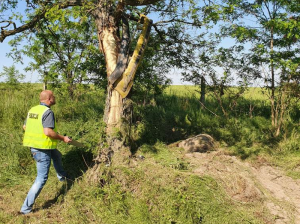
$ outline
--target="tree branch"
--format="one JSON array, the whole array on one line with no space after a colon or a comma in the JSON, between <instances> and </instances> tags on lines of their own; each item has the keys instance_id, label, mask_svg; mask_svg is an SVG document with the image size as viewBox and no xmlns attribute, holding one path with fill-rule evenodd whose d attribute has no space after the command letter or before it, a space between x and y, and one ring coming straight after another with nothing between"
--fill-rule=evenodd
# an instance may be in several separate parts
<instances>
[{"instance_id":1,"label":"tree branch","mask_svg":"<svg viewBox=\"0 0 300 224\"><path fill-rule=\"evenodd\" d=\"M196 27L200 27L203 25L199 23L190 22L178 19L173 18L173 19L168 20L164 21L159 21L154 24L154 25L158 26L160 24L175 22L181 23L184 24L191 25Z\"/></svg>"},{"instance_id":2,"label":"tree branch","mask_svg":"<svg viewBox=\"0 0 300 224\"><path fill-rule=\"evenodd\" d=\"M10 23L6 26L2 27L1 28L0 42L3 42L6 37L11 36L29 29L33 28L41 19L45 18L45 15L47 11L51 8L56 6L59 5L59 9L63 9L74 6L81 6L82 4L82 0L76 0L72 1L69 1L62 3L50 5L52 6L50 8L46 7L44 8L27 23L18 27L14 26L14 29L10 30L6 30L2 29L5 28L9 26L10 24L14 24L13 22L9 21L5 21L3 22L8 22Z\"/></svg>"},{"instance_id":3,"label":"tree branch","mask_svg":"<svg viewBox=\"0 0 300 224\"><path fill-rule=\"evenodd\" d=\"M3 29L8 27L12 24L13 24L15 30L16 28L16 24L14 22L5 20L6 21L0 21L0 23L9 23L5 26L3 26L2 25L1 30L5 30Z\"/></svg>"},{"instance_id":4,"label":"tree branch","mask_svg":"<svg viewBox=\"0 0 300 224\"><path fill-rule=\"evenodd\" d=\"M133 84L133 81L136 71L141 60L147 44L150 34L151 27L152 23L152 20L149 20L146 16L142 15L141 16L140 20L143 25L143 30L138 39L136 47L127 67L125 71L122 75L115 83L115 89L119 92L123 99L124 98L128 95L128 94Z\"/></svg>"},{"instance_id":5,"label":"tree branch","mask_svg":"<svg viewBox=\"0 0 300 224\"><path fill-rule=\"evenodd\" d=\"M139 6L144 5L155 4L157 2L162 1L160 0L124 0L125 5L134 6Z\"/></svg>"}]
</instances>

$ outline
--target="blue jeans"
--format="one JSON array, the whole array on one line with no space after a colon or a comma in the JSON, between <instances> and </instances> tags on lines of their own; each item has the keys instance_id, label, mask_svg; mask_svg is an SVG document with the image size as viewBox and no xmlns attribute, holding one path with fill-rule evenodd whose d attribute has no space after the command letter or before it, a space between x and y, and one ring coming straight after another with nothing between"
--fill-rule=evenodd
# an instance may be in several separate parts
<instances>
[{"instance_id":1,"label":"blue jeans","mask_svg":"<svg viewBox=\"0 0 300 224\"><path fill-rule=\"evenodd\" d=\"M51 159L53 160L53 164L55 169L57 173L57 176L60 181L64 181L66 177L66 174L62 166L62 156L60 152L56 149L50 150L42 150L31 148L31 153L36 162L37 172L37 176L34 183L29 191L21 209L20 213L26 214L32 211L32 208L35 201L42 189L46 182L48 178L48 175L51 163Z\"/></svg>"}]
</instances>

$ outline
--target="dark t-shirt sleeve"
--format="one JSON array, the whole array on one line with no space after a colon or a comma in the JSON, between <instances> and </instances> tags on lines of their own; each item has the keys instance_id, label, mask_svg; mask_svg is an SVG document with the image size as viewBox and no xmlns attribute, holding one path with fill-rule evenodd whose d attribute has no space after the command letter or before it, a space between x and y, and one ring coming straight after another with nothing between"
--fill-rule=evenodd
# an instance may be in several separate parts
<instances>
[{"instance_id":1,"label":"dark t-shirt sleeve","mask_svg":"<svg viewBox=\"0 0 300 224\"><path fill-rule=\"evenodd\" d=\"M44 128L49 128L54 129L55 127L55 119L54 114L52 110L48 109L43 115L42 120L42 124Z\"/></svg>"}]
</instances>

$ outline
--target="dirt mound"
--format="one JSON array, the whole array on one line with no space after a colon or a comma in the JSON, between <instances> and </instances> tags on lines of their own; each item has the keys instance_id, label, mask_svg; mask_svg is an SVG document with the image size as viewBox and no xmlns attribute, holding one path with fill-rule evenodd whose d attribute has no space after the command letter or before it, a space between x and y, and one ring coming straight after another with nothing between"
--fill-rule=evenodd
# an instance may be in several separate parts
<instances>
[{"instance_id":1,"label":"dirt mound","mask_svg":"<svg viewBox=\"0 0 300 224\"><path fill-rule=\"evenodd\" d=\"M185 155L190 162L194 173L201 176L204 175L208 175L213 177L221 183L229 196L233 199L241 203L257 203L262 205L262 208L267 208L272 216L267 222L268 223L283 224L300 223L300 180L295 180L287 176L279 169L265 164L257 166L254 166L246 162L243 162L233 156L228 155L222 150L203 153L190 153Z\"/></svg>"}]
</instances>

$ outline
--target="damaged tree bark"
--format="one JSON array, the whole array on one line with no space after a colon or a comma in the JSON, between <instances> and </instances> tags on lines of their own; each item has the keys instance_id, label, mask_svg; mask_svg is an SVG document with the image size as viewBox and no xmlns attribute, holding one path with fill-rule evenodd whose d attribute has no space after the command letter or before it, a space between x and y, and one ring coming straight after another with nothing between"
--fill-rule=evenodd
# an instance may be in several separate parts
<instances>
[{"instance_id":1,"label":"damaged tree bark","mask_svg":"<svg viewBox=\"0 0 300 224\"><path fill-rule=\"evenodd\" d=\"M100 1L98 7L93 12L97 27L99 42L99 46L105 57L108 81L107 94L105 109L104 120L106 124L106 139L108 147L100 150L100 153L95 160L96 164L93 169L92 173L97 176L101 175L98 165L103 164L109 165L111 162L112 155L114 155L114 160L118 160L122 158L125 160L130 156L130 148L125 146L125 142L130 132L131 119L132 115L132 105L131 100L127 98L127 96L131 89L134 77L146 47L149 37L152 21L142 14L139 22L143 24L143 29L138 40L136 47L130 61L128 61L129 56L128 54L130 34L128 21L124 15L120 15L122 23L122 41L117 33L118 29L115 17L116 17L112 9L113 5L105 4L104 6ZM97 179L95 176L89 179Z\"/></svg>"}]
</instances>

